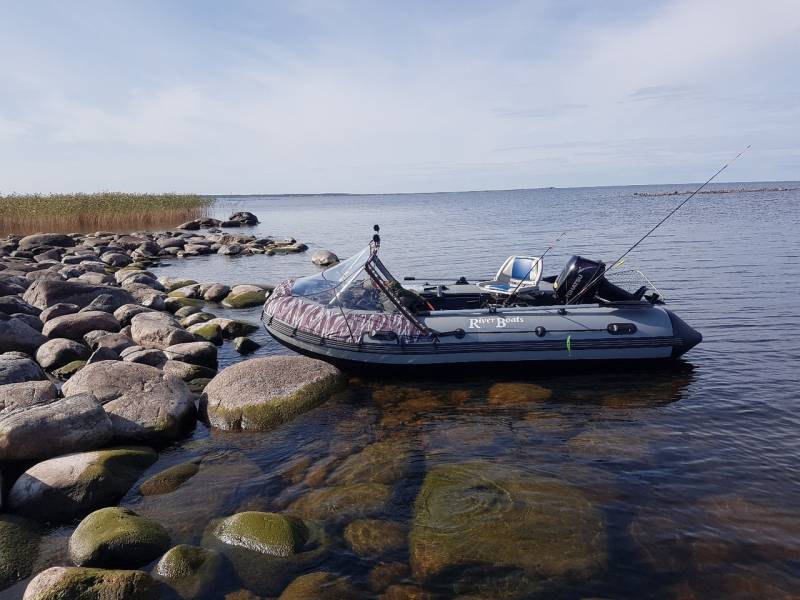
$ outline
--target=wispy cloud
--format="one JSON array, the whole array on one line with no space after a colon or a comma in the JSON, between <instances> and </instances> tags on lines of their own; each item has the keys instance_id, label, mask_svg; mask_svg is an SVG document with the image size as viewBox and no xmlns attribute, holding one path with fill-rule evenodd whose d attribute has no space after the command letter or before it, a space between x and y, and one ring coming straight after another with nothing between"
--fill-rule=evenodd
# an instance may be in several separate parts
<instances>
[{"instance_id":1,"label":"wispy cloud","mask_svg":"<svg viewBox=\"0 0 800 600\"><path fill-rule=\"evenodd\" d=\"M800 149L800 84L795 75L800 43L800 3L790 0L754 4L748 0L663 0L652 3L619 3L598 11L591 3L536 2L458 3L458 11L446 3L274 2L218 4L213 2L109 4L91 0L80 8L57 2L9 5L0 24L0 66L0 188L30 191L107 188L215 192L405 191L694 180L721 156L751 142L756 150L729 175L738 179L793 178L795 160L782 158Z\"/></svg>"}]
</instances>

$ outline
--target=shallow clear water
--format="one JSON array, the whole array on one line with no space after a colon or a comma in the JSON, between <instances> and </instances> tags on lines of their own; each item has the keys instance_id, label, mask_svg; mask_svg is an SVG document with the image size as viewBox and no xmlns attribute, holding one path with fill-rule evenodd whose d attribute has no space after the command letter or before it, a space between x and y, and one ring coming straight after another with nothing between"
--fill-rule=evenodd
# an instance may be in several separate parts
<instances>
[{"instance_id":1,"label":"shallow clear water","mask_svg":"<svg viewBox=\"0 0 800 600\"><path fill-rule=\"evenodd\" d=\"M302 511L307 504L320 505L333 485L376 484L388 486L389 499L358 514L398 522L417 541L365 557L353 552L344 538L348 502L341 501L337 511L315 516L330 536L325 551L292 567L297 573L326 570L350 576L366 597L379 594L372 569L381 562L413 563L414 570L397 581L448 597L463 597L764 598L800 596L800 459L797 364L800 359L800 318L797 307L800 248L800 191L698 195L629 257L625 267L642 269L662 291L670 308L704 335L704 342L673 367L643 371L545 372L527 367L514 374L387 380L352 379L347 389L324 405L269 433L222 433L199 426L191 438L165 452L145 476L194 456L223 451L175 493L142 499L134 489L123 502L170 528L174 542L199 543L210 519L246 509ZM252 210L263 223L245 232L291 237L346 257L368 243L374 222L382 225L382 258L396 276L489 276L509 254L540 254L562 231L567 234L546 259L545 274L557 273L571 253L611 261L684 197L636 197L633 192L684 189L690 185L437 194L220 199L214 210L225 216L234 210ZM270 283L315 271L309 253L298 255L177 259L155 271L204 281ZM474 544L466 549L451 540L425 555L425 529L440 511L451 536ZM264 596L280 591L229 575L220 576L211 598L245 586ZM52 533L52 552L42 563L57 562L67 530ZM287 352L261 332L254 336L264 345L256 355ZM259 310L228 311L212 308L212 312L258 321ZM220 353L223 365L240 359L227 344ZM455 478L441 490L433 484L441 474ZM509 545L520 551L506 558Z\"/></svg>"}]
</instances>

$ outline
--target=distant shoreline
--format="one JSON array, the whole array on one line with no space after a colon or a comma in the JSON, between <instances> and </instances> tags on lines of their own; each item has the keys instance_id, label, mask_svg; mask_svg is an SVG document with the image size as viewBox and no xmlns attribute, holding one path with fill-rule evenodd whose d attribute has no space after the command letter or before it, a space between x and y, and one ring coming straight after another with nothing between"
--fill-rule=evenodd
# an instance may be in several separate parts
<instances>
[{"instance_id":1,"label":"distant shoreline","mask_svg":"<svg viewBox=\"0 0 800 600\"><path fill-rule=\"evenodd\" d=\"M348 192L292 193L271 193L231 194L202 194L200 196L217 199L276 198L338 197L391 196L459 194L502 192L513 192L559 190L653 187L673 188L677 186L699 186L702 182L682 183L631 184L617 185L587 186L566 187L556 186L521 188L468 190L441 191L352 193ZM800 190L800 181L752 181L748 182L718 182L713 185L746 185L769 184L796 184L797 187L726 188L725 190L708 190L701 193L734 193L738 192L751 193L769 191L791 191ZM694 190L672 190L662 192L633 192L638 196L660 196L688 194Z\"/></svg>"}]
</instances>

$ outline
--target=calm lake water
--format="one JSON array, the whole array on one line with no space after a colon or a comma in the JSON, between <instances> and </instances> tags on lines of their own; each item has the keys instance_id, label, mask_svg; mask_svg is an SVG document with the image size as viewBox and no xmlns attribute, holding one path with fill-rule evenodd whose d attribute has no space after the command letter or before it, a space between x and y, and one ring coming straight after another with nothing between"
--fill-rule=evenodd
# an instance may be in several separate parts
<instances>
[{"instance_id":1,"label":"calm lake water","mask_svg":"<svg viewBox=\"0 0 800 600\"><path fill-rule=\"evenodd\" d=\"M419 586L438 597L655 598L800 598L800 312L797 307L800 252L800 191L698 195L629 257L625 267L642 269L663 292L669 307L704 335L704 342L671 368L653 371L543 372L521 367L518 376L482 374L435 379L356 380L329 402L271 433L221 433L199 426L191 438L167 451L145 476L197 456L211 456L197 475L172 494L143 498L134 489L122 503L165 524L176 542L199 543L211 519L249 509L293 512L313 520L326 533L319 550L286 567L281 577L266 577L258 565L218 575L210 599L246 587L261 596L278 596L290 575L322 570L348 576L365 597L378 597L387 583L380 574L394 570L396 584ZM490 276L510 254L540 254L562 231L567 233L545 261L545 274L557 273L571 253L611 262L685 196L641 197L634 192L691 189L692 185L431 194L220 199L213 210L221 216L240 209L256 213L263 223L245 232L290 237L346 257L368 243L374 222L381 225L383 262L398 276ZM155 271L222 283L272 282L316 271L309 254L241 257L214 256L172 261ZM365 516L391 523L367 523L385 544L354 544L346 523ZM69 529L53 531L41 565L61 562ZM261 331L254 336L264 345L256 355L287 353ZM258 321L258 309L234 311L211 308L212 312ZM240 359L227 344L220 352L223 365ZM22 594L20 585L6 594Z\"/></svg>"}]
</instances>

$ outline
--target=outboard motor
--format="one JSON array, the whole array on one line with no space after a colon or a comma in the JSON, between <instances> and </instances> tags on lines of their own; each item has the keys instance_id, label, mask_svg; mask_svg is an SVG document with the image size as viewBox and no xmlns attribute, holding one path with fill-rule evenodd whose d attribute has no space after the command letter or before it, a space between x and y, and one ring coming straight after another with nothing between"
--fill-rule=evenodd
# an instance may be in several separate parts
<instances>
[{"instance_id":1,"label":"outboard motor","mask_svg":"<svg viewBox=\"0 0 800 600\"><path fill-rule=\"evenodd\" d=\"M597 291L604 279L602 275L605 271L605 263L597 261L593 261L579 256L572 256L568 261L553 285L556 300L563 305L573 302L591 303Z\"/></svg>"}]
</instances>

